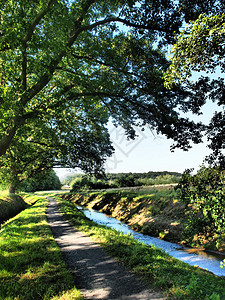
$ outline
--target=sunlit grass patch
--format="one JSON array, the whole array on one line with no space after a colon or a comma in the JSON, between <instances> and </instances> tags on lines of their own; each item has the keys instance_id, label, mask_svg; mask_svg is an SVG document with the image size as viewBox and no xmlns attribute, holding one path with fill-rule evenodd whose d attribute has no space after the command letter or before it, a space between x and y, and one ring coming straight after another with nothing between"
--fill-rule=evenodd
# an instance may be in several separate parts
<instances>
[{"instance_id":1,"label":"sunlit grass patch","mask_svg":"<svg viewBox=\"0 0 225 300\"><path fill-rule=\"evenodd\" d=\"M69 299L81 299L79 292L74 287L74 281L72 276L67 269L60 252L54 240L46 219L46 209L48 201L47 199L39 197L39 201L35 196L35 204L4 224L0 233L0 299L22 299L26 300L35 299L62 299L62 295L70 291L71 295L77 295Z\"/></svg>"},{"instance_id":2,"label":"sunlit grass patch","mask_svg":"<svg viewBox=\"0 0 225 300\"><path fill-rule=\"evenodd\" d=\"M168 299L190 299L194 300L198 299L219 300L225 299L225 280L198 268L193 267L170 256L163 251L154 247L146 245L135 240L130 234L126 235L104 226L100 226L86 218L81 211L77 210L75 206L69 201L58 198L57 199L60 209L65 215L74 225L79 230L85 231L105 247L108 253L112 255L133 271L141 275L147 280L152 283L157 287L165 291Z\"/></svg>"},{"instance_id":3,"label":"sunlit grass patch","mask_svg":"<svg viewBox=\"0 0 225 300\"><path fill-rule=\"evenodd\" d=\"M80 299L80 295L79 291L78 291L75 289L71 289L71 290L64 292L63 292L58 296L52 298L52 300L75 300Z\"/></svg>"},{"instance_id":4,"label":"sunlit grass patch","mask_svg":"<svg viewBox=\"0 0 225 300\"><path fill-rule=\"evenodd\" d=\"M26 203L30 205L31 205L35 204L39 199L40 201L40 196L36 195L35 195L32 193L20 193L20 194L23 198Z\"/></svg>"}]
</instances>

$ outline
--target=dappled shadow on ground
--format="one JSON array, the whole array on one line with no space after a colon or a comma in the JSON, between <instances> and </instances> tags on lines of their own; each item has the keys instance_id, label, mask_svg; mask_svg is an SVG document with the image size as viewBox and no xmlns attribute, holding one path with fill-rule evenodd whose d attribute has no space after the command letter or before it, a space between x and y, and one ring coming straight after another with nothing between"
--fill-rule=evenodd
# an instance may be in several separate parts
<instances>
[{"instance_id":1,"label":"dappled shadow on ground","mask_svg":"<svg viewBox=\"0 0 225 300\"><path fill-rule=\"evenodd\" d=\"M107 255L101 247L92 242L91 238L80 232L75 231L71 225L62 217L58 210L55 200L50 198L50 204L47 213L47 219L57 242L63 254L63 256L70 270L74 275L76 285L86 297L85 299L164 299L161 294L156 292L150 287L132 274L128 272L112 258Z\"/></svg>"},{"instance_id":2,"label":"dappled shadow on ground","mask_svg":"<svg viewBox=\"0 0 225 300\"><path fill-rule=\"evenodd\" d=\"M49 299L54 295L61 293L66 288L71 290L74 286L74 281L72 277L68 272L61 258L61 254L52 237L51 232L45 218L45 204L38 202L35 206L28 209L15 218L9 221L3 228L0 234L0 299L21 299L28 300Z\"/></svg>"}]
</instances>

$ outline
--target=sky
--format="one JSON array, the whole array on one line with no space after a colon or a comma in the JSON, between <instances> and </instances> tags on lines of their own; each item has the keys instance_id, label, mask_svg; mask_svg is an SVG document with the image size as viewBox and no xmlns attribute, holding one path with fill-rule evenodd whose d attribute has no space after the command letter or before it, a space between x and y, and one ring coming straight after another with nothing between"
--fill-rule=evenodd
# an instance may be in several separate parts
<instances>
[{"instance_id":1,"label":"sky","mask_svg":"<svg viewBox=\"0 0 225 300\"><path fill-rule=\"evenodd\" d=\"M111 123L108 126L112 142L115 149L115 152L112 157L108 158L105 165L105 169L106 173L118 173L158 171L170 171L183 173L187 169L193 168L195 173L203 163L204 159L210 152L206 142L193 146L189 151L184 151L180 149L177 149L173 152L170 151L170 147L173 143L173 141L166 138L166 137L153 134L148 127L144 132L137 128L137 134L140 136L134 140L128 141L127 140L123 129L119 127L115 128ZM186 116L195 121L201 121L205 124L207 124L211 118L213 114L218 108L215 103L209 102L202 109L202 115L198 117L188 114ZM82 173L78 170L64 169L54 169L61 180L66 176L75 173ZM224 75L218 70L213 74L206 74L211 77L211 78L224 77ZM203 71L199 73L192 73L192 80L195 81L200 75L204 75Z\"/></svg>"},{"instance_id":2,"label":"sky","mask_svg":"<svg viewBox=\"0 0 225 300\"><path fill-rule=\"evenodd\" d=\"M154 135L148 128L143 132L137 129L139 136L137 139L129 141L125 137L121 128L117 129L112 129L111 135L115 152L111 158L107 159L106 166L106 172L112 173L129 172L167 171L183 172L186 168L193 168L198 169L204 158L209 152L205 144L197 145L196 144L189 152L177 149L173 152L170 151L170 147L174 141L167 139L163 136Z\"/></svg>"},{"instance_id":3,"label":"sky","mask_svg":"<svg viewBox=\"0 0 225 300\"><path fill-rule=\"evenodd\" d=\"M189 151L184 151L176 148L174 152L170 152L170 147L173 143L173 141L169 140L165 137L154 134L146 126L146 130L142 132L138 127L137 129L138 139L127 141L124 131L121 127L115 128L110 122L108 127L112 142L115 149L113 156L108 158L105 165L105 169L106 173L122 173L135 172L139 173L153 171L169 171L182 173L187 169L193 168L195 173L203 163L204 159L210 152L206 142L193 146ZM209 122L215 111L219 110L217 104L208 101L202 108L202 115L196 116L190 113L182 115L184 117L188 117L196 122L201 120L205 125ZM75 173L81 173L81 170L61 169L55 169L56 173L62 181L67 175L71 175ZM213 77L222 77L221 74L216 73Z\"/></svg>"},{"instance_id":4,"label":"sky","mask_svg":"<svg viewBox=\"0 0 225 300\"><path fill-rule=\"evenodd\" d=\"M115 128L111 123L108 126L112 142L115 149L113 156L107 159L105 167L106 173L138 172L159 171L170 171L183 173L186 169L193 168L195 173L199 169L202 164L204 159L210 152L205 142L201 144L195 145L188 151L184 151L180 149L177 149L173 152L170 151L170 147L173 143L173 141L166 138L166 137L153 134L147 126L145 131L141 131L138 127L137 129L138 139L127 141L124 131L121 127ZM216 109L215 104L209 103L203 107L203 114L199 117L191 117L195 120L206 122L208 122ZM68 175L72 175L74 173L82 173L78 170L62 169L54 169L61 180Z\"/></svg>"}]
</instances>

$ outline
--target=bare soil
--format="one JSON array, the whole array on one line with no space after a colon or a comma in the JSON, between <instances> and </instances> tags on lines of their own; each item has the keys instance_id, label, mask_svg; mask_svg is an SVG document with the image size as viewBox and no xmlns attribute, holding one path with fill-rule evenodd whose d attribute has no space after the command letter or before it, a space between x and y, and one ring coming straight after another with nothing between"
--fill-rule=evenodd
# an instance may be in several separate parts
<instances>
[{"instance_id":1,"label":"bare soil","mask_svg":"<svg viewBox=\"0 0 225 300\"><path fill-rule=\"evenodd\" d=\"M56 201L52 198L49 198L49 205L47 211L47 219L56 241L62 253L64 259L74 277L76 286L81 292L85 299L124 299L161 300L166 299L161 292L154 289L148 284L127 270L111 257L97 244L88 236L81 232L76 231L70 223L63 218L58 209Z\"/></svg>"}]
</instances>

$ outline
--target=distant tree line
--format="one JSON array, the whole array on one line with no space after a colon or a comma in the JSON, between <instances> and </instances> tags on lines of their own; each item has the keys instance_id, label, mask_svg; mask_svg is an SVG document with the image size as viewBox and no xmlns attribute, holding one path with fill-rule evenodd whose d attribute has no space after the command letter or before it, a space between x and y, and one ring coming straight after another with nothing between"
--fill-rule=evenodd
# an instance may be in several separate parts
<instances>
[{"instance_id":1,"label":"distant tree line","mask_svg":"<svg viewBox=\"0 0 225 300\"><path fill-rule=\"evenodd\" d=\"M158 172L151 171L146 173L111 173L101 177L102 178L98 178L94 176L90 176L79 174L75 174L66 178L63 182L63 184L69 185L73 191L84 189L104 189L122 187L128 187L143 186L161 184L167 184L178 183L180 178L181 178L182 174L177 172L170 172L166 171Z\"/></svg>"},{"instance_id":2,"label":"distant tree line","mask_svg":"<svg viewBox=\"0 0 225 300\"><path fill-rule=\"evenodd\" d=\"M121 177L121 175L128 176L132 175L135 179L144 179L142 178L154 179L160 176L164 176L166 175L178 177L181 177L182 174L177 172L161 171L148 171L150 172L136 173L130 173L132 172L126 173L113 173L107 174L107 177L111 179L115 179L119 177Z\"/></svg>"}]
</instances>

